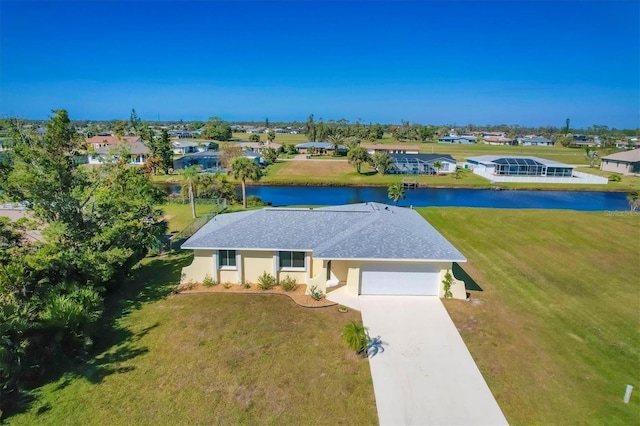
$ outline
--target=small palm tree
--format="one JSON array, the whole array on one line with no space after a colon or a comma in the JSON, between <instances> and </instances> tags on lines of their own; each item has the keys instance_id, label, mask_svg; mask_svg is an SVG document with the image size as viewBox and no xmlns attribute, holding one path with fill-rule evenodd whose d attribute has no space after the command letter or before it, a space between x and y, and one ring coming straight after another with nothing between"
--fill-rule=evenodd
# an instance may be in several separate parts
<instances>
[{"instance_id":1,"label":"small palm tree","mask_svg":"<svg viewBox=\"0 0 640 426\"><path fill-rule=\"evenodd\" d=\"M231 163L231 168L229 172L235 179L241 179L242 191L243 207L247 209L246 194L246 180L249 179L257 182L262 176L262 172L259 165L251 159L246 157L234 157Z\"/></svg>"},{"instance_id":2,"label":"small palm tree","mask_svg":"<svg viewBox=\"0 0 640 426\"><path fill-rule=\"evenodd\" d=\"M362 164L370 161L370 155L365 148L357 146L350 149L347 155L348 162L356 166L357 173L360 174L361 172L361 168Z\"/></svg>"},{"instance_id":3,"label":"small palm tree","mask_svg":"<svg viewBox=\"0 0 640 426\"><path fill-rule=\"evenodd\" d=\"M249 136L249 141L252 142L260 142L260 138L259 134L253 133Z\"/></svg>"},{"instance_id":4,"label":"small palm tree","mask_svg":"<svg viewBox=\"0 0 640 426\"><path fill-rule=\"evenodd\" d=\"M439 174L439 172L442 167L442 162L441 162L438 160L436 160L432 165L435 170L436 170L436 174Z\"/></svg>"},{"instance_id":5,"label":"small palm tree","mask_svg":"<svg viewBox=\"0 0 640 426\"><path fill-rule=\"evenodd\" d=\"M384 175L387 171L394 163L394 161L389 155L386 151L379 151L375 152L371 159L372 164L378 173Z\"/></svg>"},{"instance_id":6,"label":"small palm tree","mask_svg":"<svg viewBox=\"0 0 640 426\"><path fill-rule=\"evenodd\" d=\"M191 207L192 213L193 218L196 219L196 214L194 193L194 189L197 184L198 178L199 167L197 165L193 165L187 167L182 170L181 175L184 185L186 185L188 189L189 199Z\"/></svg>"},{"instance_id":7,"label":"small palm tree","mask_svg":"<svg viewBox=\"0 0 640 426\"><path fill-rule=\"evenodd\" d=\"M629 204L631 211L634 212L640 207L640 191L634 191L630 193L629 193L626 198Z\"/></svg>"},{"instance_id":8,"label":"small palm tree","mask_svg":"<svg viewBox=\"0 0 640 426\"><path fill-rule=\"evenodd\" d=\"M344 342L348 345L350 349L354 350L356 353L365 357L367 356L367 351L370 340L370 338L367 330L362 323L353 321L345 325L342 330L342 335Z\"/></svg>"},{"instance_id":9,"label":"small palm tree","mask_svg":"<svg viewBox=\"0 0 640 426\"><path fill-rule=\"evenodd\" d=\"M338 151L340 144L341 146L344 142L344 136L340 133L335 133L333 134L328 136L328 142L332 145L333 149L333 155L336 156L338 155Z\"/></svg>"},{"instance_id":10,"label":"small palm tree","mask_svg":"<svg viewBox=\"0 0 640 426\"><path fill-rule=\"evenodd\" d=\"M586 149L586 153L585 157L589 160L590 164L590 168L593 168L595 163L598 159L599 155L597 151L587 147Z\"/></svg>"},{"instance_id":11,"label":"small palm tree","mask_svg":"<svg viewBox=\"0 0 640 426\"><path fill-rule=\"evenodd\" d=\"M396 182L389 186L388 191L388 198L393 200L395 204L396 205L397 205L399 200L401 199L405 199L406 197L405 190L402 184L398 182Z\"/></svg>"}]
</instances>

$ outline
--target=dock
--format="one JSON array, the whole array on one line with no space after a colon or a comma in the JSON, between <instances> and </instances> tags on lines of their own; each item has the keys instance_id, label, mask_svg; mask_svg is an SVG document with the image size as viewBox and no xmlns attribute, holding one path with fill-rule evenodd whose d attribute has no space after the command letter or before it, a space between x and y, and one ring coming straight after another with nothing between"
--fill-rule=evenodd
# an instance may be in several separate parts
<instances>
[{"instance_id":1,"label":"dock","mask_svg":"<svg viewBox=\"0 0 640 426\"><path fill-rule=\"evenodd\" d=\"M407 188L411 189L419 187L418 186L417 180L414 178L403 178L402 180L402 184L403 188Z\"/></svg>"}]
</instances>

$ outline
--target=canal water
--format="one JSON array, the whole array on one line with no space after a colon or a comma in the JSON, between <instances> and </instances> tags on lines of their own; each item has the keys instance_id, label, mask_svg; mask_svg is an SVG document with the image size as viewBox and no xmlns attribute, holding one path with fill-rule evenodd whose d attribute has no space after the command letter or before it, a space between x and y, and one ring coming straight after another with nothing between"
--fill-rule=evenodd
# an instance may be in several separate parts
<instances>
[{"instance_id":1,"label":"canal water","mask_svg":"<svg viewBox=\"0 0 640 426\"><path fill-rule=\"evenodd\" d=\"M406 198L399 201L398 205L419 207L434 206L482 207L524 209L534 208L541 209L565 209L587 211L621 211L629 209L625 193L614 192L568 191L489 190L479 189L424 188L406 189ZM275 206L300 205L336 205L366 202L394 203L388 197L386 187L326 187L304 186L247 186L247 195L254 195ZM180 186L169 186L167 192L180 192Z\"/></svg>"}]
</instances>

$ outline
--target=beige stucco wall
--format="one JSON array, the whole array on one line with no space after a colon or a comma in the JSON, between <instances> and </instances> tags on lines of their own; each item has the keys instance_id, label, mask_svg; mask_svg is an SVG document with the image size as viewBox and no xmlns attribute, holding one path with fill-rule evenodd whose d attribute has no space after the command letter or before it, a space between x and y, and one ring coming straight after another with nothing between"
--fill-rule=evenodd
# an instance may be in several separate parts
<instances>
[{"instance_id":1,"label":"beige stucco wall","mask_svg":"<svg viewBox=\"0 0 640 426\"><path fill-rule=\"evenodd\" d=\"M218 270L218 278L217 282L221 283L225 283L238 284L239 282L238 277L238 273L237 269L233 268L235 269L222 269Z\"/></svg>"},{"instance_id":2,"label":"beige stucco wall","mask_svg":"<svg viewBox=\"0 0 640 426\"><path fill-rule=\"evenodd\" d=\"M631 174L630 167L628 163L621 163L612 161L602 160L601 165L601 170L604 171L617 173L625 175Z\"/></svg>"},{"instance_id":3,"label":"beige stucco wall","mask_svg":"<svg viewBox=\"0 0 640 426\"><path fill-rule=\"evenodd\" d=\"M269 274L273 275L274 263L274 253L271 251L241 251L243 275L244 281L251 283L257 283L259 278L265 271Z\"/></svg>"},{"instance_id":4,"label":"beige stucco wall","mask_svg":"<svg viewBox=\"0 0 640 426\"><path fill-rule=\"evenodd\" d=\"M194 250L194 258L192 263L188 266L182 269L181 279L181 283L185 283L190 281L195 282L202 282L206 275L208 274L215 279L213 272L213 250Z\"/></svg>"}]
</instances>

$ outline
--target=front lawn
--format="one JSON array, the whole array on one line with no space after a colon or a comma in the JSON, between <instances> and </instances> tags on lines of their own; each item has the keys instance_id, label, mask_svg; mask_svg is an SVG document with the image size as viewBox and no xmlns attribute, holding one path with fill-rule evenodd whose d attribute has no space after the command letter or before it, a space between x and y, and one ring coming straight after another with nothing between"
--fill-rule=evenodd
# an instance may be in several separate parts
<instances>
[{"instance_id":1,"label":"front lawn","mask_svg":"<svg viewBox=\"0 0 640 426\"><path fill-rule=\"evenodd\" d=\"M339 313L336 308L313 309L298 307L286 296L266 295L209 294L165 296L179 279L180 269L191 261L191 256L183 254L175 257L148 259L112 306L115 326L98 340L97 345L104 348L86 364L35 391L34 400L27 412L11 417L8 422L15 425L76 424L309 424L373 424L378 420L368 362L352 353L341 340L340 329L346 323L360 318L357 312Z\"/></svg>"},{"instance_id":2,"label":"front lawn","mask_svg":"<svg viewBox=\"0 0 640 426\"><path fill-rule=\"evenodd\" d=\"M447 237L469 260L464 266L483 291L471 291L470 301L445 300L445 305L510 424L619 424L623 425L640 424L640 315L640 216L622 212L575 212L571 211L452 208L421 208L420 213ZM635 387L631 403L627 405L622 402L627 383Z\"/></svg>"}]
</instances>

